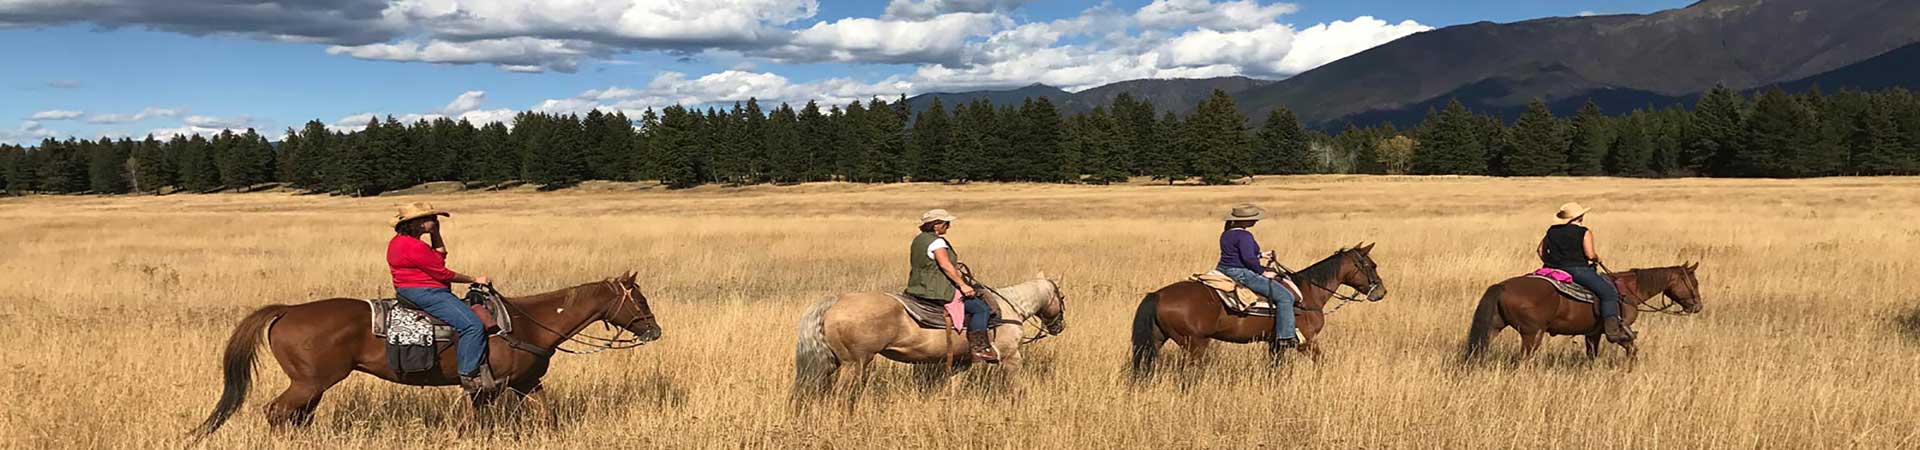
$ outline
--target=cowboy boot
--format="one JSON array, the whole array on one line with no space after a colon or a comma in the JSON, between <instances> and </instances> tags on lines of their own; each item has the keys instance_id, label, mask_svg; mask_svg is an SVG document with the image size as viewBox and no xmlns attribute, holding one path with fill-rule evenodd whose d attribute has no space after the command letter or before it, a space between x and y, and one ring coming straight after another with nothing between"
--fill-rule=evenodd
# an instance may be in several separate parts
<instances>
[{"instance_id":1,"label":"cowboy boot","mask_svg":"<svg viewBox=\"0 0 1920 450\"><path fill-rule=\"evenodd\" d=\"M982 362L997 363L1000 359L997 351L993 348L989 338L989 333L985 330L969 330L966 334L968 340L970 344L972 356L975 361Z\"/></svg>"},{"instance_id":2,"label":"cowboy boot","mask_svg":"<svg viewBox=\"0 0 1920 450\"><path fill-rule=\"evenodd\" d=\"M1620 317L1608 317L1603 319L1603 331L1609 341L1618 343L1623 342L1629 342L1635 339L1633 332L1625 325Z\"/></svg>"},{"instance_id":3,"label":"cowboy boot","mask_svg":"<svg viewBox=\"0 0 1920 450\"><path fill-rule=\"evenodd\" d=\"M460 375L460 383L463 389L469 394L475 394L494 391L498 388L498 382L493 375L489 365L483 361L479 367L476 374L472 375Z\"/></svg>"}]
</instances>

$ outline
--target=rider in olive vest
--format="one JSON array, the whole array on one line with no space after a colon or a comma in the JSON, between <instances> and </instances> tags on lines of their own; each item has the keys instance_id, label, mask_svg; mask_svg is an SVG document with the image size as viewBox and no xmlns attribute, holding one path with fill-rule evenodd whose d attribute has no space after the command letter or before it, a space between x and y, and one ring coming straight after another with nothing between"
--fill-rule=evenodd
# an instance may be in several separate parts
<instances>
[{"instance_id":1,"label":"rider in olive vest","mask_svg":"<svg viewBox=\"0 0 1920 450\"><path fill-rule=\"evenodd\" d=\"M1551 226L1546 232L1537 250L1544 266L1567 272L1577 284L1587 288L1596 295L1604 333L1611 342L1626 342L1634 339L1632 331L1622 322L1619 293L1611 281L1597 272L1595 266L1601 260L1596 250L1592 233L1584 225L1584 219L1590 208L1583 207L1577 203L1567 203L1561 207L1556 216L1561 223Z\"/></svg>"},{"instance_id":2,"label":"rider in olive vest","mask_svg":"<svg viewBox=\"0 0 1920 450\"><path fill-rule=\"evenodd\" d=\"M955 217L943 209L934 209L923 214L919 228L921 232L912 242L910 252L910 271L906 294L923 300L944 303L955 301L963 302L966 315L965 327L974 360L992 362L999 359L989 340L988 332L991 310L970 284L955 251L945 237Z\"/></svg>"}]
</instances>

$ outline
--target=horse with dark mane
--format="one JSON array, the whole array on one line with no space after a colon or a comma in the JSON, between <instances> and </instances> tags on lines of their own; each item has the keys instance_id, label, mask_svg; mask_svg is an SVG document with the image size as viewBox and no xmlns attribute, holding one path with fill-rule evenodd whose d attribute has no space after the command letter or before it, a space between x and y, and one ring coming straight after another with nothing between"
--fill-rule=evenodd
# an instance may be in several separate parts
<instances>
[{"instance_id":1,"label":"horse with dark mane","mask_svg":"<svg viewBox=\"0 0 1920 450\"><path fill-rule=\"evenodd\" d=\"M1511 327L1521 335L1521 360L1529 360L1542 343L1543 334L1584 336L1587 356L1597 357L1602 339L1602 327L1593 305L1575 301L1560 293L1549 281L1529 276L1519 276L1494 284L1486 290L1475 311L1463 351L1464 358L1473 359L1484 353L1491 338L1505 328ZM1679 266L1632 270L1606 274L1621 294L1621 301L1630 307L1622 309L1623 319L1631 323L1637 310L1658 295L1664 295L1682 307L1682 313L1695 314L1702 310L1697 275L1698 262ZM1633 341L1618 342L1632 360L1637 354L1637 347Z\"/></svg>"},{"instance_id":2,"label":"horse with dark mane","mask_svg":"<svg viewBox=\"0 0 1920 450\"><path fill-rule=\"evenodd\" d=\"M369 302L360 299L332 298L293 305L276 304L262 307L242 319L229 339L223 355L224 388L212 414L190 434L196 440L219 429L244 403L253 378L253 366L262 336L291 384L264 408L268 424L274 428L309 425L324 392L356 371L397 383L419 386L458 386L454 352L440 351L438 372L402 376L388 366L385 340L374 337ZM593 322L603 322L634 334L632 338L597 341L601 348L634 346L660 338L661 330L647 300L634 281L636 274L628 273L613 278L541 294L504 300L507 315L516 324L510 334L491 336L487 353L496 379L504 380L505 391L517 395L538 395L554 351L564 343L582 341L575 336ZM474 394L471 402L477 408L487 405L499 392Z\"/></svg>"},{"instance_id":3,"label":"horse with dark mane","mask_svg":"<svg viewBox=\"0 0 1920 450\"><path fill-rule=\"evenodd\" d=\"M1238 314L1229 311L1211 287L1196 281L1180 281L1147 294L1140 303L1133 322L1131 372L1136 380L1149 376L1161 347L1170 340L1186 350L1192 360L1202 360L1211 341L1216 340L1240 344L1273 340L1273 317ZM1386 289L1377 271L1378 266L1370 256L1373 244L1343 249L1295 274L1293 279L1299 286L1302 295L1293 311L1285 312L1294 314L1302 342L1296 349L1317 359L1322 351L1316 337L1325 327L1325 306L1342 285L1354 288L1372 302L1385 299ZM1269 356L1276 365L1283 354L1278 347L1270 347Z\"/></svg>"}]
</instances>

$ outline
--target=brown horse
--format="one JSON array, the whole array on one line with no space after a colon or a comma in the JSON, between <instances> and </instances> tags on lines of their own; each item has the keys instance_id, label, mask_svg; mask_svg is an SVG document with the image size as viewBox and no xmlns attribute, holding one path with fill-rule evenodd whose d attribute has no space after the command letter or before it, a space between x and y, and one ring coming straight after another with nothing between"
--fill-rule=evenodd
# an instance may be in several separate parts
<instances>
[{"instance_id":1,"label":"brown horse","mask_svg":"<svg viewBox=\"0 0 1920 450\"><path fill-rule=\"evenodd\" d=\"M965 368L972 362L966 339L949 330L921 328L907 313L902 305L891 295L871 292L843 294L821 300L806 311L797 326L795 377L791 395L792 406L803 407L833 390L845 395L848 408L857 400L872 358L877 355L900 362L916 364L921 377L941 379ZM1061 333L1065 326L1065 297L1060 288L1058 279L1042 276L1038 279L1004 287L982 289L982 297L989 302L996 302L1002 314L1001 320L992 326L992 345L1001 357L999 366L1017 370L1021 364L1020 346L1032 341L1023 336L1025 322L1038 318L1042 326L1040 337Z\"/></svg>"},{"instance_id":2,"label":"brown horse","mask_svg":"<svg viewBox=\"0 0 1920 450\"><path fill-rule=\"evenodd\" d=\"M438 372L400 376L387 365L385 340L373 337L369 304L360 299L332 298L294 305L268 305L243 318L228 341L223 357L224 389L212 414L190 434L197 440L215 431L241 407L249 390L256 351L263 333L275 358L290 379L290 386L265 407L267 421L272 428L309 425L323 393L356 370L390 381L414 386L446 386L459 384L452 345L441 351ZM645 296L639 292L633 272L609 279L533 296L505 299L514 325L510 339L494 335L488 342L488 360L495 378L516 395L536 395L554 350L564 343L575 342L602 348L626 348L658 339L662 332ZM634 334L631 338L600 339L593 343L574 336L593 322L604 322ZM485 406L496 394L473 395L474 407Z\"/></svg>"},{"instance_id":3,"label":"brown horse","mask_svg":"<svg viewBox=\"0 0 1920 450\"><path fill-rule=\"evenodd\" d=\"M1136 381L1151 375L1154 361L1165 342L1171 340L1186 350L1191 361L1202 361L1211 340L1242 344L1273 340L1274 318L1233 314L1228 311L1210 287L1194 281L1180 281L1148 294L1139 305L1133 322L1131 371ZM1356 289L1370 301L1380 301L1386 297L1386 288L1378 274L1378 265L1370 257L1373 244L1343 249L1295 274L1293 279L1299 286L1302 296L1293 312L1302 343L1296 348L1317 360L1321 351L1316 337L1325 327L1325 306L1341 284ZM1278 364L1283 355L1279 348L1269 346L1270 363Z\"/></svg>"},{"instance_id":4,"label":"brown horse","mask_svg":"<svg viewBox=\"0 0 1920 450\"><path fill-rule=\"evenodd\" d=\"M1463 353L1464 358L1471 359L1483 355L1491 338L1507 327L1513 327L1522 337L1521 360L1530 360L1542 342L1543 334L1584 336L1586 352L1590 359L1598 356L1603 331L1594 305L1574 301L1561 294L1546 280L1521 275L1488 287L1476 308ZM1681 266L1634 270L1606 274L1621 294L1623 322L1631 323L1639 309L1656 295L1664 295L1682 307L1685 314L1699 313L1702 309L1696 272L1698 262ZM1625 349L1630 360L1637 355L1637 346L1631 341L1617 343Z\"/></svg>"}]
</instances>

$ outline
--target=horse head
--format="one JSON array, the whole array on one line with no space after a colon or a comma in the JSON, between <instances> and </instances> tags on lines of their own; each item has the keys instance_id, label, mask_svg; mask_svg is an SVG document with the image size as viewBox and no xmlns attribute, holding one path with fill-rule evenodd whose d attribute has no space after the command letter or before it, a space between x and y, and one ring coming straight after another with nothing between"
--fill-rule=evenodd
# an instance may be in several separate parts
<instances>
[{"instance_id":1,"label":"horse head","mask_svg":"<svg viewBox=\"0 0 1920 450\"><path fill-rule=\"evenodd\" d=\"M1696 273L1700 263L1695 262L1673 268L1675 274L1668 277L1669 281L1661 292L1681 305L1685 314L1697 314L1703 310L1699 285Z\"/></svg>"},{"instance_id":2,"label":"horse head","mask_svg":"<svg viewBox=\"0 0 1920 450\"><path fill-rule=\"evenodd\" d=\"M1035 315L1041 319L1046 332L1051 335L1057 335L1064 331L1065 325L1064 317L1066 306L1066 298L1064 292L1060 287L1061 277L1047 275L1043 273L1038 276L1047 282L1049 299L1035 311Z\"/></svg>"},{"instance_id":3,"label":"horse head","mask_svg":"<svg viewBox=\"0 0 1920 450\"><path fill-rule=\"evenodd\" d=\"M648 342L661 338L662 330L650 308L649 301L639 288L635 280L637 273L628 272L605 282L613 294L612 303L601 317L601 321L613 326L620 327L634 334L638 342Z\"/></svg>"},{"instance_id":4,"label":"horse head","mask_svg":"<svg viewBox=\"0 0 1920 450\"><path fill-rule=\"evenodd\" d=\"M1369 301L1375 302L1383 300L1388 292L1378 273L1378 264L1371 258L1370 253L1376 244L1370 243L1363 245L1359 245L1340 251L1343 257L1343 263L1340 268L1338 278L1342 284L1351 287L1364 294Z\"/></svg>"}]
</instances>

